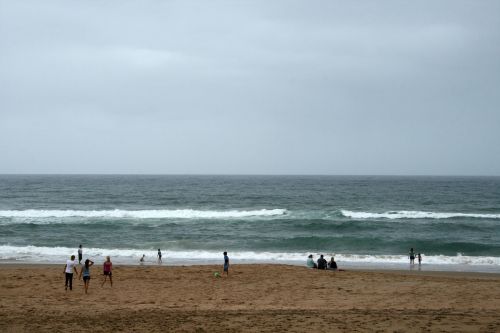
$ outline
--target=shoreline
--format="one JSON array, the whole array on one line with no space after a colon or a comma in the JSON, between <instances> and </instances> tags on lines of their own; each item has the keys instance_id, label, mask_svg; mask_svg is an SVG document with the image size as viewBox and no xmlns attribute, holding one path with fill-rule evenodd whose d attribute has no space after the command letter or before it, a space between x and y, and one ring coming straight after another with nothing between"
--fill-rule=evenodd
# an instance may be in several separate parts
<instances>
[{"instance_id":1,"label":"shoreline","mask_svg":"<svg viewBox=\"0 0 500 333\"><path fill-rule=\"evenodd\" d=\"M351 268L386 269L400 269L405 270L410 268L409 260L405 254L383 254L341 253L329 251L317 252L281 252L230 250L229 255L232 262L244 264L250 263L265 264L288 264L302 266L305 262L309 254L313 254L316 259L321 253L327 258L334 256L341 267ZM441 271L459 271L500 272L500 256L472 256L459 254L453 255L431 255L423 253L422 269ZM0 245L0 262L47 263L58 263L69 255L76 254L76 249L68 247L41 247L29 245L23 246ZM153 265L156 261L156 249L133 249L103 248L85 247L83 257L98 261L109 255L114 262L121 264L138 264L142 255L146 253L146 262ZM219 264L224 248L219 250L163 250L164 261L174 265ZM414 266L414 269L418 269L418 262Z\"/></svg>"},{"instance_id":2,"label":"shoreline","mask_svg":"<svg viewBox=\"0 0 500 333\"><path fill-rule=\"evenodd\" d=\"M344 271L339 271L323 270L333 274L348 272L371 273L381 273L406 275L427 276L465 277L500 277L500 272L457 271L449 270L434 270L402 269L355 267L347 267ZM137 269L135 268L150 269L181 268L211 268L215 269L223 267L221 263L210 263L172 264L166 263L160 264L154 263L138 264L112 264L115 268L117 267L129 269ZM38 269L49 268L59 268L65 265L65 263L28 263L0 262L0 270L4 268ZM312 269L308 268L304 265L280 263L244 263L232 262L231 267L237 266L274 267L278 267L282 266L289 267L301 268L312 271L322 271L322 270ZM94 270L99 270L102 264L101 262L96 262L94 266ZM83 266L83 260L81 264L77 264L77 268Z\"/></svg>"}]
</instances>

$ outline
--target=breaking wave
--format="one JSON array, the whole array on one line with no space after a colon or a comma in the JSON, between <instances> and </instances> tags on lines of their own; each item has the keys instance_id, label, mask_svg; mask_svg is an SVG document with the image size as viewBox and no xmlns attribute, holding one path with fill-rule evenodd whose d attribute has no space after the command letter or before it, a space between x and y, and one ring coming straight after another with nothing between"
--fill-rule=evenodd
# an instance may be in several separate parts
<instances>
[{"instance_id":1,"label":"breaking wave","mask_svg":"<svg viewBox=\"0 0 500 333\"><path fill-rule=\"evenodd\" d=\"M35 210L4 210L0 211L0 217L13 218L67 218L71 217L90 218L120 218L151 219L169 218L188 219L240 218L251 217L264 217L284 215L287 211L284 209L270 209L250 210L246 211L242 210L236 210L220 211L184 209L174 210L120 210L118 209L112 210Z\"/></svg>"},{"instance_id":2,"label":"breaking wave","mask_svg":"<svg viewBox=\"0 0 500 333\"><path fill-rule=\"evenodd\" d=\"M78 253L76 248L60 247L23 246L0 245L0 260L19 262L60 262ZM112 257L113 262L125 264L138 263L139 258L146 253L146 261L152 263L156 261L156 249L124 249L84 248L84 258L90 258L102 262L107 255ZM310 252L269 252L236 251L228 253L232 260L247 262L293 263L303 265ZM356 254L324 253L327 257L334 255L339 263L354 265L381 265L386 268L392 265L400 265L409 263L406 255L368 255ZM427 255L423 254L424 264L437 265L471 265L475 266L490 265L496 268L500 267L500 257L480 256L466 256L459 254L455 256L433 255ZM166 262L195 263L219 262L221 260L222 252L203 250L187 250L183 251L171 250L162 250Z\"/></svg>"},{"instance_id":3,"label":"breaking wave","mask_svg":"<svg viewBox=\"0 0 500 333\"><path fill-rule=\"evenodd\" d=\"M346 217L357 219L375 219L379 218L392 219L437 219L460 218L460 217L469 218L500 219L500 214L490 214L468 213L439 212L411 211L389 211L381 213L365 212L357 212L346 210L341 210L341 214Z\"/></svg>"}]
</instances>

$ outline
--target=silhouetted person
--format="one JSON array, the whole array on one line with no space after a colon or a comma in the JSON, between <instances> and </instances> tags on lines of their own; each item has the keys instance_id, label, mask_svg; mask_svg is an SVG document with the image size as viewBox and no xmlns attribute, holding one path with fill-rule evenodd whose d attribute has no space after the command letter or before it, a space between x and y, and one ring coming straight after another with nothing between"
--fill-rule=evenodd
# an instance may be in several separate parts
<instances>
[{"instance_id":1,"label":"silhouetted person","mask_svg":"<svg viewBox=\"0 0 500 333\"><path fill-rule=\"evenodd\" d=\"M78 259L80 265L83 257L82 246L80 243L78 250Z\"/></svg>"},{"instance_id":2,"label":"silhouetted person","mask_svg":"<svg viewBox=\"0 0 500 333\"><path fill-rule=\"evenodd\" d=\"M228 258L227 253L226 251L223 253L224 257L224 263L223 270L226 274L226 276L228 276L229 266L229 256Z\"/></svg>"},{"instance_id":3,"label":"silhouetted person","mask_svg":"<svg viewBox=\"0 0 500 333\"><path fill-rule=\"evenodd\" d=\"M415 249L411 248L409 254L410 264L414 264L415 255L414 250Z\"/></svg>"},{"instance_id":4,"label":"silhouetted person","mask_svg":"<svg viewBox=\"0 0 500 333\"><path fill-rule=\"evenodd\" d=\"M317 268L320 269L327 269L327 263L326 259L324 259L323 255L320 255L320 257L317 262Z\"/></svg>"},{"instance_id":5,"label":"silhouetted person","mask_svg":"<svg viewBox=\"0 0 500 333\"><path fill-rule=\"evenodd\" d=\"M328 264L328 268L331 270L337 270L338 268L337 264L334 259L334 257L331 257L330 263L329 261Z\"/></svg>"}]
</instances>

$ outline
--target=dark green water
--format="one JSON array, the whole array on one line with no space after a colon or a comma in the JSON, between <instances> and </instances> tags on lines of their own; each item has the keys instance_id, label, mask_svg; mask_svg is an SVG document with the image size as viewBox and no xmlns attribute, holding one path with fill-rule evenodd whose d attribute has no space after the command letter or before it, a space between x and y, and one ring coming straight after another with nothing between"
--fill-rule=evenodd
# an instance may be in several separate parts
<instances>
[{"instance_id":1,"label":"dark green water","mask_svg":"<svg viewBox=\"0 0 500 333\"><path fill-rule=\"evenodd\" d=\"M89 255L98 256L109 254L124 261L132 261L143 252L154 254L154 249L161 248L167 256L181 260L186 258L203 260L216 259L224 249L233 254L233 258L256 260L302 260L307 253L335 253L338 257L354 262L402 263L410 246L425 254L427 262L442 264L500 265L500 177L411 177L233 176L0 176L0 260L45 261L65 257L81 242Z\"/></svg>"}]
</instances>

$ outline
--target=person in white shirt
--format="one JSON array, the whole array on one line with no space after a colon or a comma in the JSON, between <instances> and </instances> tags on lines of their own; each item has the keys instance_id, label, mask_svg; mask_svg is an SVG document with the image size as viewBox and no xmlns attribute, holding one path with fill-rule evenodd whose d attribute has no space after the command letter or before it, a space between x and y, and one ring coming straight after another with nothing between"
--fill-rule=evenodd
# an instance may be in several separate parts
<instances>
[{"instance_id":1,"label":"person in white shirt","mask_svg":"<svg viewBox=\"0 0 500 333\"><path fill-rule=\"evenodd\" d=\"M76 267L77 264L75 260L75 256L73 255L72 255L70 260L67 260L64 271L65 277L65 290L67 290L69 283L69 287L71 291L72 289L73 275L73 270L78 275L78 271Z\"/></svg>"}]
</instances>

